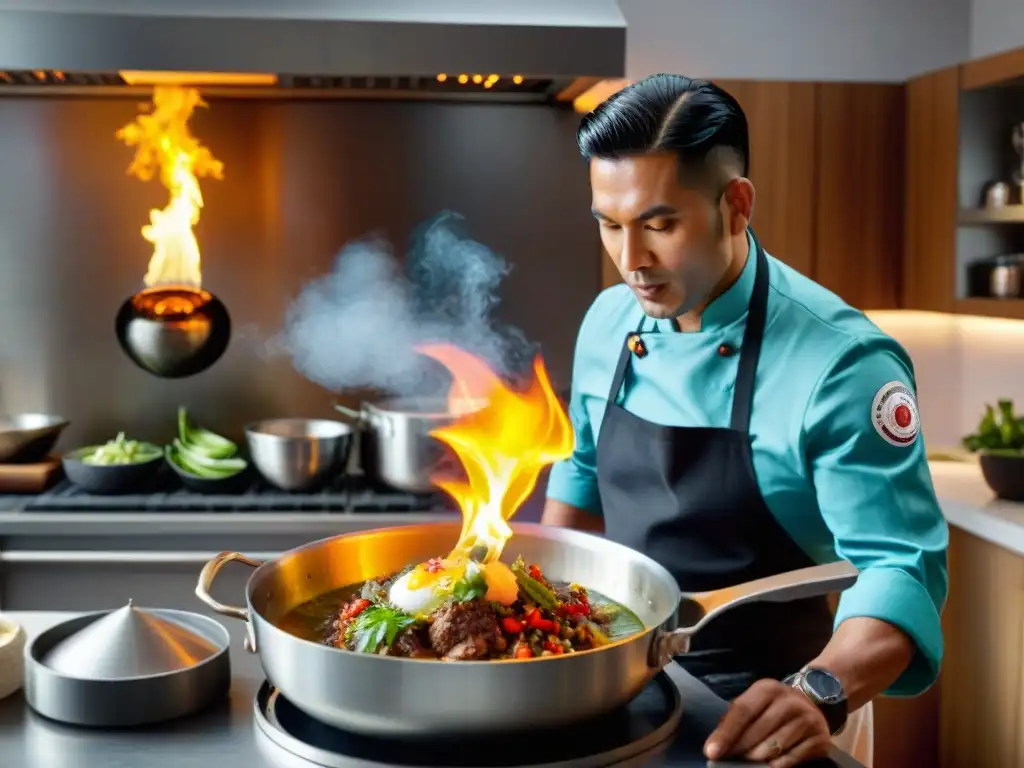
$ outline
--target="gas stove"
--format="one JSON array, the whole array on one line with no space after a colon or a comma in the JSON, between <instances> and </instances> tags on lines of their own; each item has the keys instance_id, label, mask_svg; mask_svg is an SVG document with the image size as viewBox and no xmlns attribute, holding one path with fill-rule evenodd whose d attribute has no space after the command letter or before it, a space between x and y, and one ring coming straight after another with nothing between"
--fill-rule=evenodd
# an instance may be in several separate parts
<instances>
[{"instance_id":1,"label":"gas stove","mask_svg":"<svg viewBox=\"0 0 1024 768\"><path fill-rule=\"evenodd\" d=\"M0 511L51 512L91 511L206 512L377 512L446 509L452 507L448 497L438 493L415 494L398 491L374 484L360 476L349 475L313 492L290 492L278 490L259 478L237 493L223 494L198 493L182 488L169 472L164 474L149 492L114 495L95 495L84 492L66 480L39 494L0 494Z\"/></svg>"},{"instance_id":2,"label":"gas stove","mask_svg":"<svg viewBox=\"0 0 1024 768\"><path fill-rule=\"evenodd\" d=\"M338 768L388 766L395 768L513 768L579 768L647 764L664 754L680 726L683 712L681 692L668 675L661 673L627 706L574 728L543 729L527 733L449 740L411 741L365 737L324 725L300 711L279 691L265 682L255 699L256 744L267 761L281 768Z\"/></svg>"}]
</instances>

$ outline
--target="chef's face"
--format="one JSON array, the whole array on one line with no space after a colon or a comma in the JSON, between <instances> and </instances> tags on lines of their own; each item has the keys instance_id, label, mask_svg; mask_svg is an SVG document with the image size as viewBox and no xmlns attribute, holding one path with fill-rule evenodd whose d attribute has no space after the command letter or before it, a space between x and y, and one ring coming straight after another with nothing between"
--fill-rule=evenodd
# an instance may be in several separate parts
<instances>
[{"instance_id":1,"label":"chef's face","mask_svg":"<svg viewBox=\"0 0 1024 768\"><path fill-rule=\"evenodd\" d=\"M630 156L617 159L592 159L590 167L593 212L599 223L602 242L625 282L631 287L646 315L653 318L680 317L705 300L729 269L733 256L733 242L738 233L745 232L750 209L741 203L736 207L736 183L751 184L744 179L709 181L688 186L680 177L678 159L673 153Z\"/></svg>"}]
</instances>

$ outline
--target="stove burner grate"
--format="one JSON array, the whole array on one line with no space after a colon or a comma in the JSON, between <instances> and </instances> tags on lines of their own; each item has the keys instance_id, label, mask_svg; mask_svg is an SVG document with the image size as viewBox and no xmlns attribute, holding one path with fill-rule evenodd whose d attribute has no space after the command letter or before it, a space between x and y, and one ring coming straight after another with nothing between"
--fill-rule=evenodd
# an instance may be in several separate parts
<instances>
[{"instance_id":1,"label":"stove burner grate","mask_svg":"<svg viewBox=\"0 0 1024 768\"><path fill-rule=\"evenodd\" d=\"M255 701L255 723L261 749L274 765L291 768L299 766L319 766L323 768L342 768L388 766L395 768L592 768L618 765L642 756L654 755L676 731L682 715L682 704L679 690L666 674L660 673L630 704L616 711L571 728L540 729L525 736L521 733L480 738L477 746L473 737L431 742L364 737L322 724L300 711L265 681Z\"/></svg>"}]
</instances>

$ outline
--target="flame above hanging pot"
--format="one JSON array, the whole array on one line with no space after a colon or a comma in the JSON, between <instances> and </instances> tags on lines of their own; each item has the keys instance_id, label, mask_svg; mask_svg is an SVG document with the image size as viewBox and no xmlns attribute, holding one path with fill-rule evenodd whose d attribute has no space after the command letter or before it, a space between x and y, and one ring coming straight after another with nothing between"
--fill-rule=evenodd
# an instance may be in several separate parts
<instances>
[{"instance_id":1,"label":"flame above hanging pot","mask_svg":"<svg viewBox=\"0 0 1024 768\"><path fill-rule=\"evenodd\" d=\"M154 246L144 281L145 288L125 301L115 319L116 334L126 354L141 368L166 379L194 375L211 366L226 350L230 337L230 317L223 303L202 286L200 249L194 231L204 205L198 178L223 179L223 164L190 133L188 122L196 107L205 106L197 89L158 85L154 90L151 108L116 133L117 138L136 151L128 172L144 182L157 176L171 196L166 208L150 211L150 223L142 227L142 237Z\"/></svg>"}]
</instances>

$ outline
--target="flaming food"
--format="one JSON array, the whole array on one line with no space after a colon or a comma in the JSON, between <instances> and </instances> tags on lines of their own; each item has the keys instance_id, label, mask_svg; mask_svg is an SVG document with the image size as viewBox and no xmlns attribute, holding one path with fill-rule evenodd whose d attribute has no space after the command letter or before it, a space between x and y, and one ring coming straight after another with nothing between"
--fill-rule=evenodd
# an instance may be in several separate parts
<instances>
[{"instance_id":1,"label":"flaming food","mask_svg":"<svg viewBox=\"0 0 1024 768\"><path fill-rule=\"evenodd\" d=\"M509 521L533 490L542 468L571 455L575 439L567 414L554 393L541 359L534 361L534 378L523 393L511 390L481 361L456 347L439 345L422 347L419 351L445 365L454 377L448 404L452 413L465 413L454 423L431 433L451 448L463 464L466 480L438 480L438 484L459 504L463 522L460 537L451 552L347 591L329 621L324 642L350 651L453 660L520 659L571 653L607 643L614 612L627 611L604 598L595 599L582 585L549 581L539 564L527 564L520 556L511 565L499 560L513 534Z\"/></svg>"}]
</instances>

